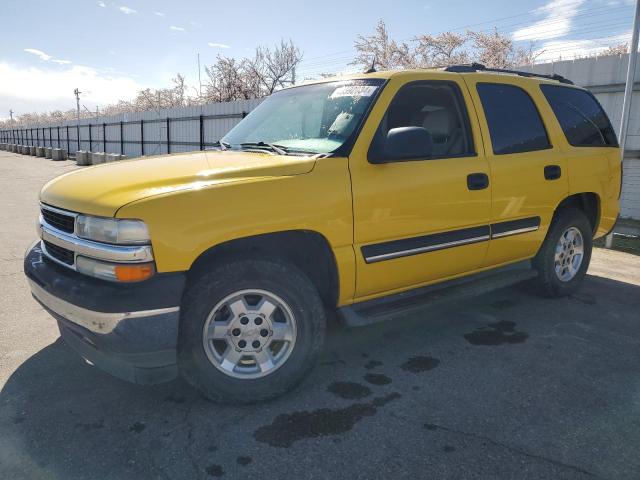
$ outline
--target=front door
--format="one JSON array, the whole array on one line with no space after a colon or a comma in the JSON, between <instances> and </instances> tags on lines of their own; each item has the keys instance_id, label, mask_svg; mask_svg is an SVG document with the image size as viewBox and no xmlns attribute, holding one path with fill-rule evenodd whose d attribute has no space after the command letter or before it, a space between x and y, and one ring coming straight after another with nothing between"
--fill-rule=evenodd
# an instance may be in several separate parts
<instances>
[{"instance_id":1,"label":"front door","mask_svg":"<svg viewBox=\"0 0 640 480\"><path fill-rule=\"evenodd\" d=\"M352 182L354 221L354 243L357 270L356 297L360 300L415 287L477 269L484 261L490 234L488 225L491 203L491 183L472 104L465 86L458 75L407 73L392 77L371 113L349 159ZM420 157L397 160L385 159L385 144L389 130L420 126L428 132L426 154Z\"/></svg>"}]
</instances>

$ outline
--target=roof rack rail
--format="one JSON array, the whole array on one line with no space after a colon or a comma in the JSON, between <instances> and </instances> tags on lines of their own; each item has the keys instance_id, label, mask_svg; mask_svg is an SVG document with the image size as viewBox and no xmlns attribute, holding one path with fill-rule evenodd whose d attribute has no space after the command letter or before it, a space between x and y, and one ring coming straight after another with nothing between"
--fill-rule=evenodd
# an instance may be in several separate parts
<instances>
[{"instance_id":1,"label":"roof rack rail","mask_svg":"<svg viewBox=\"0 0 640 480\"><path fill-rule=\"evenodd\" d=\"M574 83L570 80L560 75L556 74L548 75L522 71L496 68L489 68L482 64L473 62L475 63L468 64L452 65L445 68L443 71L459 73L465 73L481 71L492 72L515 74L516 75L526 77L535 77L553 80L563 83L573 85Z\"/></svg>"}]
</instances>

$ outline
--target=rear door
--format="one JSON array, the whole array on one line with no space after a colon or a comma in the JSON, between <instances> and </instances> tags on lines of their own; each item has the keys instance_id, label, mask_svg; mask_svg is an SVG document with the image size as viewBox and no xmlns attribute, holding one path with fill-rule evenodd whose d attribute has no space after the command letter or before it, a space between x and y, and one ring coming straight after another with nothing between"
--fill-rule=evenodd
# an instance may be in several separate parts
<instances>
[{"instance_id":1,"label":"rear door","mask_svg":"<svg viewBox=\"0 0 640 480\"><path fill-rule=\"evenodd\" d=\"M350 156L349 163L352 180L355 249L357 272L356 297L362 299L386 292L403 290L471 271L479 267L486 253L489 236L488 223L490 212L491 192L488 164L482 152L482 144L475 114L463 82L458 74L429 74L412 72L394 75L383 91L364 128ZM428 131L433 142L432 154L423 158L375 163L370 160L389 130L409 126L422 127Z\"/></svg>"},{"instance_id":2,"label":"rear door","mask_svg":"<svg viewBox=\"0 0 640 480\"><path fill-rule=\"evenodd\" d=\"M553 113L541 93L537 82L515 76L501 75L465 74L464 76L479 114L480 126L485 142L485 153L490 166L492 186L491 229L491 240L484 266L495 266L534 256L544 239L556 207L568 194L568 174L566 154L560 147L559 132L555 122L543 120L554 118Z\"/></svg>"}]
</instances>

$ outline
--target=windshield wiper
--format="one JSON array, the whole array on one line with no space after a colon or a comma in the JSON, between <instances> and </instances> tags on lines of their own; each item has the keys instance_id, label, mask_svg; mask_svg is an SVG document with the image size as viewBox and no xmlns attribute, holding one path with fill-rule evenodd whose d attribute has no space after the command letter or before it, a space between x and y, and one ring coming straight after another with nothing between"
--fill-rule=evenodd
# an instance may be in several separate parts
<instances>
[{"instance_id":1,"label":"windshield wiper","mask_svg":"<svg viewBox=\"0 0 640 480\"><path fill-rule=\"evenodd\" d=\"M218 147L223 151L231 148L231 144L227 142L220 140L218 141L216 141L213 145L214 147Z\"/></svg>"},{"instance_id":2,"label":"windshield wiper","mask_svg":"<svg viewBox=\"0 0 640 480\"><path fill-rule=\"evenodd\" d=\"M270 150L280 155L288 155L288 149L283 146L271 143L268 143L261 141L257 142L244 142L239 145L244 148L244 147L264 149Z\"/></svg>"}]
</instances>

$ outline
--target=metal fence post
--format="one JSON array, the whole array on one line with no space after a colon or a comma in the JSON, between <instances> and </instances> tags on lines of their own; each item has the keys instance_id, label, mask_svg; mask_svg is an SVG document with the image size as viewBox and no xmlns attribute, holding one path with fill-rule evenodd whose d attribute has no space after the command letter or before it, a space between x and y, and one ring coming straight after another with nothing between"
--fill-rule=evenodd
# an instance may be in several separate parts
<instances>
[{"instance_id":1,"label":"metal fence post","mask_svg":"<svg viewBox=\"0 0 640 480\"><path fill-rule=\"evenodd\" d=\"M170 119L168 116L166 119L166 132L167 150L167 154L169 154L171 153L170 144Z\"/></svg>"},{"instance_id":2,"label":"metal fence post","mask_svg":"<svg viewBox=\"0 0 640 480\"><path fill-rule=\"evenodd\" d=\"M80 129L79 122L76 126L77 142L77 149L80 150L81 150L80 137Z\"/></svg>"},{"instance_id":3,"label":"metal fence post","mask_svg":"<svg viewBox=\"0 0 640 480\"><path fill-rule=\"evenodd\" d=\"M92 151L92 127L91 123L88 124L89 130L89 151Z\"/></svg>"},{"instance_id":4,"label":"metal fence post","mask_svg":"<svg viewBox=\"0 0 640 480\"><path fill-rule=\"evenodd\" d=\"M61 148L60 143L60 127L58 124L57 129L57 148Z\"/></svg>"},{"instance_id":5,"label":"metal fence post","mask_svg":"<svg viewBox=\"0 0 640 480\"><path fill-rule=\"evenodd\" d=\"M50 125L49 130L49 139L50 147L53 148L52 137L52 128Z\"/></svg>"},{"instance_id":6,"label":"metal fence post","mask_svg":"<svg viewBox=\"0 0 640 480\"><path fill-rule=\"evenodd\" d=\"M199 145L201 151L204 150L204 121L202 113L199 117Z\"/></svg>"},{"instance_id":7,"label":"metal fence post","mask_svg":"<svg viewBox=\"0 0 640 480\"><path fill-rule=\"evenodd\" d=\"M120 154L123 155L124 155L124 148L123 129L123 121L120 121Z\"/></svg>"},{"instance_id":8,"label":"metal fence post","mask_svg":"<svg viewBox=\"0 0 640 480\"><path fill-rule=\"evenodd\" d=\"M142 118L140 121L140 134L141 152L141 156L144 156L144 121Z\"/></svg>"},{"instance_id":9,"label":"metal fence post","mask_svg":"<svg viewBox=\"0 0 640 480\"><path fill-rule=\"evenodd\" d=\"M102 124L103 142L103 150L106 154L107 149L106 148L106 124L104 123Z\"/></svg>"},{"instance_id":10,"label":"metal fence post","mask_svg":"<svg viewBox=\"0 0 640 480\"><path fill-rule=\"evenodd\" d=\"M70 152L70 148L69 133L69 125L66 125L66 136L67 150L67 154L71 153Z\"/></svg>"}]
</instances>

